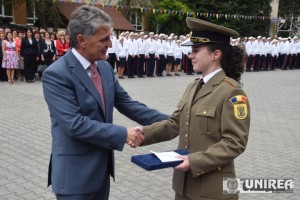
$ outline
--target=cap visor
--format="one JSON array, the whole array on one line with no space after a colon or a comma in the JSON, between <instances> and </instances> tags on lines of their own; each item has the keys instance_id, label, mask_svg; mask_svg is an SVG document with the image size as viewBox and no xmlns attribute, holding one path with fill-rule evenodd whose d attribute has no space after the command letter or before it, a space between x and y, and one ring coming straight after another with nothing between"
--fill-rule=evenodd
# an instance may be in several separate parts
<instances>
[{"instance_id":1,"label":"cap visor","mask_svg":"<svg viewBox=\"0 0 300 200\"><path fill-rule=\"evenodd\" d=\"M193 46L201 44L202 43L194 43L190 41L189 41L182 43L181 46Z\"/></svg>"}]
</instances>

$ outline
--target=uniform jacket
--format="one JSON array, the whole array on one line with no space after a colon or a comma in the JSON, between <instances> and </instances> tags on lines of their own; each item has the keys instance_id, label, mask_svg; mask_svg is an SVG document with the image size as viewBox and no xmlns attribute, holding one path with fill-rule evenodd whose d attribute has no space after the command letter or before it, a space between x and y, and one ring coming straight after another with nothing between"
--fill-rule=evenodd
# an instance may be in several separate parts
<instances>
[{"instance_id":1,"label":"uniform jacket","mask_svg":"<svg viewBox=\"0 0 300 200\"><path fill-rule=\"evenodd\" d=\"M250 122L249 107L249 103L245 94L237 82L232 79L226 77L224 71L220 71L207 82L193 99L196 87L199 81L197 80L190 84L186 90L175 111L169 119L149 126L144 127L145 137L143 145L147 145L172 139L179 136L179 140L178 149L187 149L190 153L188 157L191 168L188 172L174 171L173 180L173 188L175 192L188 197L194 200L225 199L229 198L236 199L237 195L223 195L223 177L235 177L234 164L234 159L244 151L247 143ZM242 97L245 102L241 103L238 101L232 103L234 97ZM236 108L244 108L244 110L235 114Z\"/></svg>"},{"instance_id":2,"label":"uniform jacket","mask_svg":"<svg viewBox=\"0 0 300 200\"><path fill-rule=\"evenodd\" d=\"M43 83L44 97L49 107L51 122L52 146L52 159L49 166L49 184L52 184L52 189L54 193L61 194L84 194L98 191L102 184L107 170L114 178L114 154L113 150L122 150L127 137L127 131L125 127L112 124L113 120L113 109L114 107L121 113L131 119L143 125L150 124L167 118L168 116L149 108L143 104L132 100L127 93L120 85L118 81L115 77L111 66L105 61L98 61L98 70L102 79L105 101L105 112L98 92L88 74L81 64L70 50L65 55L48 67L43 73Z\"/></svg>"}]
</instances>

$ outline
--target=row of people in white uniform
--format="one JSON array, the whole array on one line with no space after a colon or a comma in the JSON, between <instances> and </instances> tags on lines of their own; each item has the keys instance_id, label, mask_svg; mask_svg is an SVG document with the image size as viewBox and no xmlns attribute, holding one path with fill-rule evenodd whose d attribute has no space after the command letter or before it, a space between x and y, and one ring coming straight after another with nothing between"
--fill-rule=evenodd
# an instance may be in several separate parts
<instances>
[{"instance_id":1,"label":"row of people in white uniform","mask_svg":"<svg viewBox=\"0 0 300 200\"><path fill-rule=\"evenodd\" d=\"M247 60L246 69L248 71L273 70L279 68L284 70L289 69L295 69L300 68L300 42L298 37L288 38L283 38L279 37L278 39L267 38L259 36L256 38L250 36L245 44L245 51L247 56ZM233 41L233 45L237 45L238 41Z\"/></svg>"},{"instance_id":2,"label":"row of people in white uniform","mask_svg":"<svg viewBox=\"0 0 300 200\"><path fill-rule=\"evenodd\" d=\"M124 71L126 72L129 78L133 78L136 73L140 77L144 77L144 73L149 77L154 77L154 73L158 76L164 76L162 71L166 70L166 75L171 77L171 69L174 64L175 75L179 76L178 69L180 64L182 69L186 67L182 63L182 59L187 59L187 55L191 52L191 47L187 47L181 46L181 43L188 39L189 39L189 35L185 36L181 36L178 40L178 37L173 34L169 36L162 34L158 35L151 32L147 36L142 32L139 34L130 32L127 36L124 32L120 36L118 40L114 34L112 37L112 48L108 49L108 60L114 69L116 63L118 68L117 70L119 78L123 78Z\"/></svg>"}]
</instances>

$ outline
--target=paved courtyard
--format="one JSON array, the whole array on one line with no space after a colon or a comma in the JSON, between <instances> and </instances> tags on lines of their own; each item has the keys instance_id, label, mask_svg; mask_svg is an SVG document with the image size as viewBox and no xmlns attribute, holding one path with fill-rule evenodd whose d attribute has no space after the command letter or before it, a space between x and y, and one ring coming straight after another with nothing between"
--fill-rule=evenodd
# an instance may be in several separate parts
<instances>
[{"instance_id":1,"label":"paved courtyard","mask_svg":"<svg viewBox=\"0 0 300 200\"><path fill-rule=\"evenodd\" d=\"M244 73L242 81L250 103L252 116L249 141L246 151L236 161L236 169L238 178L293 178L295 182L294 193L270 194L240 194L240 200L263 200L267 199L284 200L300 200L300 194L299 188L300 176L300 70L277 71ZM47 174L51 142L49 113L43 97L41 80L33 84L21 82L11 85L6 82L0 82L0 200L14 200L55 199L51 189L46 187L47 181ZM160 151L166 151L176 149L178 140L176 139L171 141L137 149L131 149L126 146L122 152L116 152L116 182L112 182L110 200L166 200L173 199L174 194L171 188L172 168L148 172L131 163L130 159L132 155L146 153L151 150ZM197 77L196 75L190 76L183 75L179 77L174 77L135 79L128 79L120 80L121 84L133 98L170 115L173 112L187 85ZM114 123L126 126L133 126L137 124L114 111Z\"/></svg>"}]
</instances>

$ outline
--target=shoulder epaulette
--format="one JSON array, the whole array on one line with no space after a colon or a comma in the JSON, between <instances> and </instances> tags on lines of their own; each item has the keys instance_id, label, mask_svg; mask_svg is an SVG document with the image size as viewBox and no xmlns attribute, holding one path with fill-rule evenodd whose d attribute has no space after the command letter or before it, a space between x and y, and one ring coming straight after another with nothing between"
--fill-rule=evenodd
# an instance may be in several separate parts
<instances>
[{"instance_id":1,"label":"shoulder epaulette","mask_svg":"<svg viewBox=\"0 0 300 200\"><path fill-rule=\"evenodd\" d=\"M233 79L229 78L230 77L225 77L223 80L223 82L225 82L232 86L233 87L238 87L239 85L239 83Z\"/></svg>"}]
</instances>

